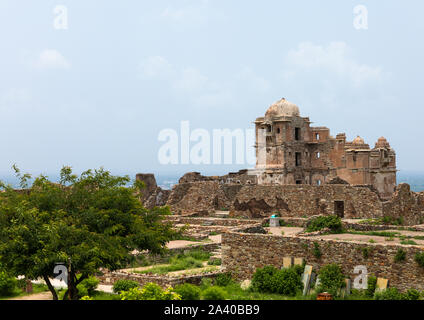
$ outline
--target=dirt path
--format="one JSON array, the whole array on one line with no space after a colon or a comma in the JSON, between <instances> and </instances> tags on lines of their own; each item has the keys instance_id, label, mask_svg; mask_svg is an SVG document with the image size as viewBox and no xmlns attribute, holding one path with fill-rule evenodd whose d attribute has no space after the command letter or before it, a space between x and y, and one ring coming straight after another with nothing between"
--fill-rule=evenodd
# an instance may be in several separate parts
<instances>
[{"instance_id":1,"label":"dirt path","mask_svg":"<svg viewBox=\"0 0 424 320\"><path fill-rule=\"evenodd\" d=\"M42 292L40 293L32 294L24 296L7 299L10 300L52 300L52 296L51 292Z\"/></svg>"}]
</instances>

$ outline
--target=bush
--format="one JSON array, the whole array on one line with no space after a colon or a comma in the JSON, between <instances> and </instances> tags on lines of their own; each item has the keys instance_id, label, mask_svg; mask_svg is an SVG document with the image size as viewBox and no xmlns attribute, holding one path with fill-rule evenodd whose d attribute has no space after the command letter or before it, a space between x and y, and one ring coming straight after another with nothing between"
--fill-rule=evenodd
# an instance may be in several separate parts
<instances>
[{"instance_id":1,"label":"bush","mask_svg":"<svg viewBox=\"0 0 424 320\"><path fill-rule=\"evenodd\" d=\"M232 283L233 281L231 273L227 272L226 273L218 274L215 279L214 284L218 286L224 287Z\"/></svg>"},{"instance_id":2,"label":"bush","mask_svg":"<svg viewBox=\"0 0 424 320\"><path fill-rule=\"evenodd\" d=\"M343 287L345 284L344 280L344 276L339 265L335 264L330 264L322 267L319 272L320 284L318 290L320 292L327 292L335 296L338 294L339 289Z\"/></svg>"},{"instance_id":3,"label":"bush","mask_svg":"<svg viewBox=\"0 0 424 320\"><path fill-rule=\"evenodd\" d=\"M330 229L332 233L341 233L343 230L341 219L341 218L335 215L330 215L328 216L321 216L311 219L308 223L306 230L306 232L312 232L321 230L325 228L326 228Z\"/></svg>"},{"instance_id":4,"label":"bush","mask_svg":"<svg viewBox=\"0 0 424 320\"><path fill-rule=\"evenodd\" d=\"M397 288L393 287L394 288L388 288L384 290L377 292L375 292L374 297L375 300L402 300L402 295Z\"/></svg>"},{"instance_id":5,"label":"bush","mask_svg":"<svg viewBox=\"0 0 424 320\"><path fill-rule=\"evenodd\" d=\"M77 285L78 295L80 298L85 296L89 296L88 290L84 285L80 283L80 284Z\"/></svg>"},{"instance_id":6,"label":"bush","mask_svg":"<svg viewBox=\"0 0 424 320\"><path fill-rule=\"evenodd\" d=\"M17 285L17 280L13 277L9 276L5 271L0 271L0 296L6 296L11 295L14 291Z\"/></svg>"},{"instance_id":7,"label":"bush","mask_svg":"<svg viewBox=\"0 0 424 320\"><path fill-rule=\"evenodd\" d=\"M218 266L222 264L222 260L220 259L209 259L207 264L210 265Z\"/></svg>"},{"instance_id":8,"label":"bush","mask_svg":"<svg viewBox=\"0 0 424 320\"><path fill-rule=\"evenodd\" d=\"M417 262L419 266L424 268L424 252L420 252L422 253L416 253L415 257L415 261Z\"/></svg>"},{"instance_id":9,"label":"bush","mask_svg":"<svg viewBox=\"0 0 424 320\"><path fill-rule=\"evenodd\" d=\"M272 286L273 278L278 269L273 266L266 266L262 268L257 268L257 269L252 278L252 280L251 284L252 290L260 292L272 292Z\"/></svg>"},{"instance_id":10,"label":"bush","mask_svg":"<svg viewBox=\"0 0 424 320\"><path fill-rule=\"evenodd\" d=\"M204 290L212 286L212 279L210 278L202 278L200 286L202 290Z\"/></svg>"},{"instance_id":11,"label":"bush","mask_svg":"<svg viewBox=\"0 0 424 320\"><path fill-rule=\"evenodd\" d=\"M401 262L405 260L406 258L406 253L403 249L399 248L397 251L396 256L395 254L394 261L397 262Z\"/></svg>"},{"instance_id":12,"label":"bush","mask_svg":"<svg viewBox=\"0 0 424 320\"><path fill-rule=\"evenodd\" d=\"M314 256L318 259L321 258L322 254L320 250L319 244L316 242L312 243L314 244L313 252Z\"/></svg>"},{"instance_id":13,"label":"bush","mask_svg":"<svg viewBox=\"0 0 424 320\"><path fill-rule=\"evenodd\" d=\"M225 300L227 295L225 290L219 287L213 286L212 286L203 291L202 295L203 299L208 300Z\"/></svg>"},{"instance_id":14,"label":"bush","mask_svg":"<svg viewBox=\"0 0 424 320\"><path fill-rule=\"evenodd\" d=\"M291 296L295 296L298 292L302 290L303 286L300 276L294 268L289 268L287 269L282 269L277 271L274 275L272 285L273 285L271 293L274 293Z\"/></svg>"},{"instance_id":15,"label":"bush","mask_svg":"<svg viewBox=\"0 0 424 320\"><path fill-rule=\"evenodd\" d=\"M409 289L404 295L403 299L406 300L419 300L420 298L420 292L418 290L414 289Z\"/></svg>"},{"instance_id":16,"label":"bush","mask_svg":"<svg viewBox=\"0 0 424 320\"><path fill-rule=\"evenodd\" d=\"M374 295L376 289L377 279L375 276L369 276L367 282L367 288L365 291L365 295L370 298L372 298Z\"/></svg>"},{"instance_id":17,"label":"bush","mask_svg":"<svg viewBox=\"0 0 424 320\"><path fill-rule=\"evenodd\" d=\"M187 283L183 283L185 284L177 285L175 288L175 292L180 295L182 300L199 300L201 292L200 288L194 285Z\"/></svg>"},{"instance_id":18,"label":"bush","mask_svg":"<svg viewBox=\"0 0 424 320\"><path fill-rule=\"evenodd\" d=\"M89 276L89 277L83 280L78 286L83 286L87 289L88 295L90 295L91 296L95 291L97 287L100 282L97 278L93 276Z\"/></svg>"},{"instance_id":19,"label":"bush","mask_svg":"<svg viewBox=\"0 0 424 320\"><path fill-rule=\"evenodd\" d=\"M167 288L169 289L164 290L158 285L154 283L147 283L142 289L138 288L132 288L127 291L122 291L120 294L121 300L181 300L181 296L174 291L172 287Z\"/></svg>"},{"instance_id":20,"label":"bush","mask_svg":"<svg viewBox=\"0 0 424 320\"><path fill-rule=\"evenodd\" d=\"M252 278L252 290L264 293L275 293L293 296L297 294L301 290L303 286L301 280L301 267L293 267L291 268L278 270L278 269L272 266L266 266L263 268L258 268Z\"/></svg>"},{"instance_id":21,"label":"bush","mask_svg":"<svg viewBox=\"0 0 424 320\"><path fill-rule=\"evenodd\" d=\"M132 280L124 279L120 279L116 281L113 286L113 292L118 293L119 293L122 291L128 291L129 289L136 288L139 286L138 282Z\"/></svg>"}]
</instances>

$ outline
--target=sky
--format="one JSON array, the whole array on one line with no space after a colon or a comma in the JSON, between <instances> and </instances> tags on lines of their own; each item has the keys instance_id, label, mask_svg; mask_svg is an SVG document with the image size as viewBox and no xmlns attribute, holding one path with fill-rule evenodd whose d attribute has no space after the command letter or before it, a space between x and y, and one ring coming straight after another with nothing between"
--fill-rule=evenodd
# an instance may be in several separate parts
<instances>
[{"instance_id":1,"label":"sky","mask_svg":"<svg viewBox=\"0 0 424 320\"><path fill-rule=\"evenodd\" d=\"M191 129L201 128L210 132L215 129L253 129L253 121L264 113L271 104L283 97L299 106L301 116L309 116L314 126L328 126L333 136L344 131L349 141L360 135L372 147L380 136L385 136L396 152L398 170L423 172L424 148L419 148L424 131L422 123L424 116L423 104L424 42L419 40L424 32L423 1L345 1L323 0L276 1L202 0L144 1L69 0L49 1L0 0L0 175L11 174L11 166L16 163L21 170L34 174L56 174L64 164L71 166L78 172L91 168L103 167L116 173L133 175L138 172L169 174L197 171L207 174L221 174L249 166L242 164L161 164L158 158L159 149L165 144L157 138L163 130L171 129L179 133L182 121L188 121ZM358 29L358 7L366 9L367 17Z\"/></svg>"}]
</instances>

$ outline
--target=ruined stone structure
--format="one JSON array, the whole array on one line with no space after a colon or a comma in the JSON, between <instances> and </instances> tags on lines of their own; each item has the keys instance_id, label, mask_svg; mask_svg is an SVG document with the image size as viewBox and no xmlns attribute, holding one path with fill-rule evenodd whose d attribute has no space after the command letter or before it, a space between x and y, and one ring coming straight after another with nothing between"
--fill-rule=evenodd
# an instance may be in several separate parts
<instances>
[{"instance_id":1,"label":"ruined stone structure","mask_svg":"<svg viewBox=\"0 0 424 320\"><path fill-rule=\"evenodd\" d=\"M270 106L263 117L257 118L255 122L256 130L256 150L257 162L256 166L259 184L298 184L321 185L328 183L331 179L338 177L353 185L373 185L383 198L388 199L393 194L396 184L396 154L384 137L380 137L372 150L359 136L352 141L347 141L344 133L338 134L334 139L330 134L330 130L325 127L312 127L308 117L301 117L297 106L283 98Z\"/></svg>"},{"instance_id":2,"label":"ruined stone structure","mask_svg":"<svg viewBox=\"0 0 424 320\"><path fill-rule=\"evenodd\" d=\"M308 264L313 266L313 270L318 271L322 266L334 263L341 266L344 274L353 281L358 274L354 271L355 266L364 265L370 274L380 277L389 279L389 287L396 287L402 291L412 288L419 290L424 290L424 269L418 265L414 258L416 254L422 252L422 247L406 245L368 243L353 241L315 239L301 236L291 237L252 233L248 230L241 229L240 231L230 231L222 234L222 245L223 265L227 271L232 272L239 280L250 279L257 268L272 265L281 268L283 263L283 257L296 257L303 258ZM405 261L396 262L395 257L399 248L405 252ZM313 252L317 245L321 254L318 258ZM364 248L370 251L369 256L364 257L363 252Z\"/></svg>"}]
</instances>

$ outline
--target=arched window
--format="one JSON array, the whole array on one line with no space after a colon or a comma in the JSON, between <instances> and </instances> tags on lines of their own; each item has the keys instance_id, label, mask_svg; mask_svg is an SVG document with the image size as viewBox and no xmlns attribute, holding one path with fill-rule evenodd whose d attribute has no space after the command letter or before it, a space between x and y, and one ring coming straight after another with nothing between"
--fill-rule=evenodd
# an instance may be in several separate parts
<instances>
[{"instance_id":1,"label":"arched window","mask_svg":"<svg viewBox=\"0 0 424 320\"><path fill-rule=\"evenodd\" d=\"M317 152L316 154L316 158L319 159L320 157L320 152Z\"/></svg>"},{"instance_id":2,"label":"arched window","mask_svg":"<svg viewBox=\"0 0 424 320\"><path fill-rule=\"evenodd\" d=\"M320 186L321 186L322 183L320 179L319 178L316 182L317 185Z\"/></svg>"}]
</instances>

